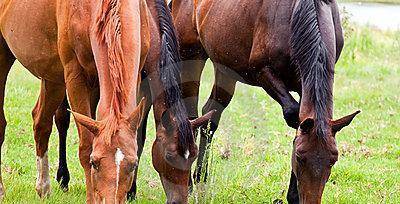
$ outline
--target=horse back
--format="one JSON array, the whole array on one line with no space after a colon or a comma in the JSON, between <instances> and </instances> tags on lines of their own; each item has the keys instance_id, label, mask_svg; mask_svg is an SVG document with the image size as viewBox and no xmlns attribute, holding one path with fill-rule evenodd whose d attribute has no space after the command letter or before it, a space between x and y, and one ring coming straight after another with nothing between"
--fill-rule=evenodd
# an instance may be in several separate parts
<instances>
[{"instance_id":1,"label":"horse back","mask_svg":"<svg viewBox=\"0 0 400 204\"><path fill-rule=\"evenodd\" d=\"M203 45L210 57L215 61L240 71L248 70L250 68L262 68L267 65L274 66L287 66L286 62L289 55L290 21L293 4L291 0L274 1L270 0L241 0L237 1L223 0L219 1L211 0L203 0L198 6L196 22L199 35Z\"/></svg>"}]
</instances>

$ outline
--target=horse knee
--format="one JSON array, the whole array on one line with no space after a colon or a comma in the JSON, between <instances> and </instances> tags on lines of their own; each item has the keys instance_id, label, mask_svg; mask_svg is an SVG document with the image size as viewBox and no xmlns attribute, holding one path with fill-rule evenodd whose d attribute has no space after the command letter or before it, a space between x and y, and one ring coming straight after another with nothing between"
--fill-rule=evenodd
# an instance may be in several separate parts
<instances>
[{"instance_id":1,"label":"horse knee","mask_svg":"<svg viewBox=\"0 0 400 204\"><path fill-rule=\"evenodd\" d=\"M34 125L33 130L34 128L34 137L36 144L36 151L38 156L43 156L44 154L47 150L49 138L52 130L52 126L51 122L50 124L40 122L36 123L35 121Z\"/></svg>"},{"instance_id":2,"label":"horse knee","mask_svg":"<svg viewBox=\"0 0 400 204\"><path fill-rule=\"evenodd\" d=\"M56 126L60 133L65 133L67 132L69 127L70 117L69 113L63 112L64 113L60 113L58 110L55 115L55 120Z\"/></svg>"},{"instance_id":3,"label":"horse knee","mask_svg":"<svg viewBox=\"0 0 400 204\"><path fill-rule=\"evenodd\" d=\"M35 134L35 138L37 141L41 139L43 136L45 137L50 135L52 130L52 126L50 122L50 124L41 122L35 122L33 128Z\"/></svg>"},{"instance_id":4,"label":"horse knee","mask_svg":"<svg viewBox=\"0 0 400 204\"><path fill-rule=\"evenodd\" d=\"M286 108L283 108L283 115L286 122L288 126L292 127L293 128L297 129L300 121L299 120L299 115L300 105L297 103L295 103Z\"/></svg>"}]
</instances>

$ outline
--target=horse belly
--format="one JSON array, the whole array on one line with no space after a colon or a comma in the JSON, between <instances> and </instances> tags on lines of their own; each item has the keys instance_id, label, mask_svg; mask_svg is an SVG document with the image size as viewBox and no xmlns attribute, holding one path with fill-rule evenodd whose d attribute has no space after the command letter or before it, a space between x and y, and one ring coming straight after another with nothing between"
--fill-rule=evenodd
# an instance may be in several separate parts
<instances>
[{"instance_id":1,"label":"horse belly","mask_svg":"<svg viewBox=\"0 0 400 204\"><path fill-rule=\"evenodd\" d=\"M2 34L14 56L32 73L37 77L58 82L63 78L63 69L58 55L57 42L57 27L55 15L55 11L56 9L54 0L45 0L31 1L27 0L19 1L10 1L5 10L1 11L3 14L1 21L1 30Z\"/></svg>"}]
</instances>

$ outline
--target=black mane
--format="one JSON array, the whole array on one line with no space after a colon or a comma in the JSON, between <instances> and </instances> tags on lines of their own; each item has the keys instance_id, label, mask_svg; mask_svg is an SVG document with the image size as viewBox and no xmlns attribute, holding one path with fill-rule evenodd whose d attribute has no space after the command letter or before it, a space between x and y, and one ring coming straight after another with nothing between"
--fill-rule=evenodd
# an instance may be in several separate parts
<instances>
[{"instance_id":1,"label":"black mane","mask_svg":"<svg viewBox=\"0 0 400 204\"><path fill-rule=\"evenodd\" d=\"M180 73L181 67L181 61L178 48L179 48L170 10L167 6L164 0L156 0L156 6L158 13L159 25L161 33L161 45L160 60L159 64L160 68L160 78L162 83L165 88L165 98L167 107L174 116L178 125L179 139L179 144L183 155L194 143L194 139L190 123L187 116L187 112L182 100L182 96L179 84L181 83Z\"/></svg>"},{"instance_id":2,"label":"black mane","mask_svg":"<svg viewBox=\"0 0 400 204\"><path fill-rule=\"evenodd\" d=\"M298 0L299 3L295 9L292 19L291 53L292 59L295 64L300 75L304 92L308 93L311 101L313 103L315 112L315 128L317 136L324 138L327 134L326 130L329 130L329 108L332 107L332 97L333 67L329 62L329 54L326 46L322 38L318 20L318 15L317 10L321 0Z\"/></svg>"}]
</instances>

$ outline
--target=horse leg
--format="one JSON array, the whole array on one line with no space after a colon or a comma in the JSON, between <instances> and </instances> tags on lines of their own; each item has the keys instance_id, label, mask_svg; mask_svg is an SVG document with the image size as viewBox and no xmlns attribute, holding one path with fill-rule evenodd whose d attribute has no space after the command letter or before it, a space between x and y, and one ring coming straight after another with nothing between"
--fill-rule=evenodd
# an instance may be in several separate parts
<instances>
[{"instance_id":1,"label":"horse leg","mask_svg":"<svg viewBox=\"0 0 400 204\"><path fill-rule=\"evenodd\" d=\"M260 83L262 88L276 101L281 105L283 112L284 118L287 124L291 127L297 129L299 122L299 112L300 106L298 102L293 98L284 84L284 82L280 79L273 73L271 69L265 68L260 74L258 79L258 83Z\"/></svg>"},{"instance_id":2,"label":"horse leg","mask_svg":"<svg viewBox=\"0 0 400 204\"><path fill-rule=\"evenodd\" d=\"M57 109L65 96L65 86L48 81L43 79L41 83L41 88L40 95L35 107L32 112L32 115L34 123L33 127L36 146L37 164L37 171L36 190L39 196L43 197L47 196L50 192L49 162L48 161L48 144L50 135L52 130L53 118Z\"/></svg>"},{"instance_id":3,"label":"horse leg","mask_svg":"<svg viewBox=\"0 0 400 204\"><path fill-rule=\"evenodd\" d=\"M146 134L147 122L149 113L152 103L151 98L151 94L148 80L144 79L141 83L139 92L138 97L138 103L144 96L147 100L145 106L144 117L138 129L137 133L137 137L138 153L137 151L138 159L138 163L140 160L140 158L142 154L144 145L145 144ZM136 198L137 188L137 181L138 167L137 167L134 172L134 176L133 181L131 188L127 194L127 199L129 200L133 200Z\"/></svg>"},{"instance_id":4,"label":"horse leg","mask_svg":"<svg viewBox=\"0 0 400 204\"><path fill-rule=\"evenodd\" d=\"M291 171L291 175L289 187L287 195L287 200L289 204L299 204L299 196L297 186L297 179L294 173L292 172Z\"/></svg>"},{"instance_id":5,"label":"horse leg","mask_svg":"<svg viewBox=\"0 0 400 204\"><path fill-rule=\"evenodd\" d=\"M189 119L196 119L198 116L198 101L200 82L201 75L207 59L205 59L198 57L193 58L195 59L185 60L183 62L181 73L181 80L182 98L184 99L184 103L186 107Z\"/></svg>"},{"instance_id":6,"label":"horse leg","mask_svg":"<svg viewBox=\"0 0 400 204\"><path fill-rule=\"evenodd\" d=\"M7 77L10 70L15 60L15 58L10 51L5 43L3 38L0 35L0 167L1 165L1 148L4 141L6 125L7 125L4 113L4 105L5 89ZM0 169L0 199L3 198L5 191L2 180L1 171Z\"/></svg>"},{"instance_id":7,"label":"horse leg","mask_svg":"<svg viewBox=\"0 0 400 204\"><path fill-rule=\"evenodd\" d=\"M229 104L232 98L234 93L235 87L237 81L224 73L219 71L221 65L214 64L215 72L215 79L211 95L202 110L203 115L209 112L209 111L216 110L211 120L210 128L207 124L200 128L200 140L199 153L197 161L197 165L195 175L195 179L196 183L201 182L201 176L204 175L204 182L206 182L208 174L208 152L207 154L208 147L212 141L212 138L217 128L223 111Z\"/></svg>"},{"instance_id":8,"label":"horse leg","mask_svg":"<svg viewBox=\"0 0 400 204\"><path fill-rule=\"evenodd\" d=\"M78 61L75 56L75 58L68 60L68 62L64 64L64 70L66 85L68 92L68 97L72 110L76 112L87 116L91 116L94 111L91 110L93 101L91 96L91 92L94 88L88 86L87 78L83 73L82 68ZM88 130L79 124L77 124L78 131L79 135L79 157L81 165L83 168L85 173L86 187L86 203L94 203L93 198L93 187L91 177L90 155L92 151L93 134Z\"/></svg>"},{"instance_id":9,"label":"horse leg","mask_svg":"<svg viewBox=\"0 0 400 204\"><path fill-rule=\"evenodd\" d=\"M56 111L55 116L55 123L58 130L59 136L59 164L57 172L56 179L59 183L62 190L64 191L68 191L68 184L70 180L70 175L67 164L66 155L66 146L67 132L69 128L70 120L70 112L68 111L69 107L68 101L66 96L65 96L63 101Z\"/></svg>"},{"instance_id":10,"label":"horse leg","mask_svg":"<svg viewBox=\"0 0 400 204\"><path fill-rule=\"evenodd\" d=\"M198 101L200 82L201 75L207 59L203 53L198 56L189 58L190 57L182 56L183 60L182 64L181 77L181 81L182 97L184 100L184 104L186 108L188 115L189 119L196 119L198 116ZM193 191L193 182L191 176L189 176L189 192ZM194 136L196 141L197 137L198 131L194 129ZM191 173L188 174L191 175Z\"/></svg>"}]
</instances>

